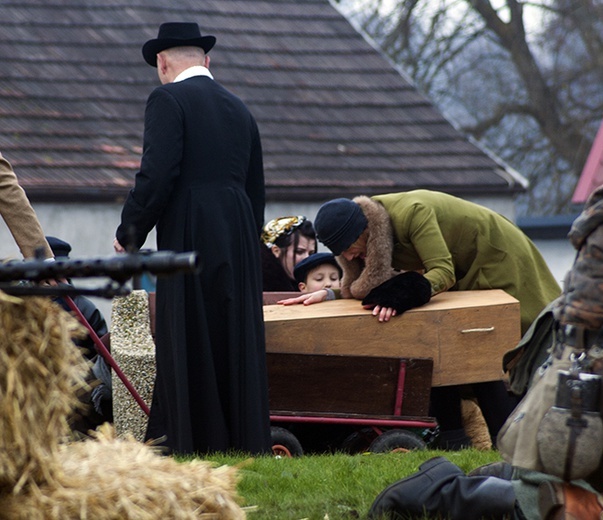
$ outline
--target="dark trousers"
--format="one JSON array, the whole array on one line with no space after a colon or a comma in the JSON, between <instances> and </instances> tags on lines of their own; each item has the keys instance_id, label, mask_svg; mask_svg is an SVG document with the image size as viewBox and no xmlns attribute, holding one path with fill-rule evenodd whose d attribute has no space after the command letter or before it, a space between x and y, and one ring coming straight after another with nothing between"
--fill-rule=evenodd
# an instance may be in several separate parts
<instances>
[{"instance_id":1,"label":"dark trousers","mask_svg":"<svg viewBox=\"0 0 603 520\"><path fill-rule=\"evenodd\" d=\"M449 431L462 429L463 425L461 409L461 397L475 397L481 410L488 427L490 435L494 442L499 431L509 415L517 405L520 398L507 391L505 384L501 380L461 386L433 387L431 392L430 415L436 418L442 431Z\"/></svg>"}]
</instances>

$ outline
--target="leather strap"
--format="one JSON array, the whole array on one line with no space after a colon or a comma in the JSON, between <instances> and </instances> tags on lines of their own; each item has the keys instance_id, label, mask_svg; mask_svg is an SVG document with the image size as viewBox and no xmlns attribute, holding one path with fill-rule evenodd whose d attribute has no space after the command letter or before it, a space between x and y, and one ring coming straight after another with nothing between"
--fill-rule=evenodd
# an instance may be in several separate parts
<instances>
[{"instance_id":1,"label":"leather strap","mask_svg":"<svg viewBox=\"0 0 603 520\"><path fill-rule=\"evenodd\" d=\"M589 491L584 488L567 483L547 481L539 485L539 509L542 520L598 520L603 519L603 498L600 494Z\"/></svg>"}]
</instances>

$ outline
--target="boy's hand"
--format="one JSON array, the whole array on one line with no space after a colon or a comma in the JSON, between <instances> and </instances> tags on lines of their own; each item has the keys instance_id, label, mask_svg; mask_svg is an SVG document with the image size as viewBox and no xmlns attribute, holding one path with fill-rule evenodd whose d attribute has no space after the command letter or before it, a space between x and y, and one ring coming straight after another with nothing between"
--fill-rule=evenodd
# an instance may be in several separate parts
<instances>
[{"instance_id":1,"label":"boy's hand","mask_svg":"<svg viewBox=\"0 0 603 520\"><path fill-rule=\"evenodd\" d=\"M318 303L326 300L328 293L327 289L322 289L312 293L306 293L296 297L278 301L277 303L283 305L287 305L300 304L309 305L314 303Z\"/></svg>"}]
</instances>

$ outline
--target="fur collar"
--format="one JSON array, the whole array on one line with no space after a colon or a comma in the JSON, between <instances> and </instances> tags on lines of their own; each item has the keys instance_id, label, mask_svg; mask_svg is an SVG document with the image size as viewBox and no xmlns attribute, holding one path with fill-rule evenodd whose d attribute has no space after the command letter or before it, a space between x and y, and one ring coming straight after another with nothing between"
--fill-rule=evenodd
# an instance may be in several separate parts
<instances>
[{"instance_id":1,"label":"fur collar","mask_svg":"<svg viewBox=\"0 0 603 520\"><path fill-rule=\"evenodd\" d=\"M343 273L341 288L341 293L344 298L362 299L375 287L392 277L395 273L391 266L393 250L393 227L388 213L382 205L365 196L358 196L353 199L361 208L368 221L368 228L369 234L367 244L367 252L365 260L356 259L349 261L342 256L338 256L337 260L342 267Z\"/></svg>"}]
</instances>

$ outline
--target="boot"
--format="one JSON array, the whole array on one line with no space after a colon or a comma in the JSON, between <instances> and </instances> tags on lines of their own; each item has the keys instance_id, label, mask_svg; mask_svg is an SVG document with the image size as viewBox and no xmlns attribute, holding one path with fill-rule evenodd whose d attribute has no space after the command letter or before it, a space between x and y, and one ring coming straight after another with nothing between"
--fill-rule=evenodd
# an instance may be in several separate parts
<instances>
[{"instance_id":1,"label":"boot","mask_svg":"<svg viewBox=\"0 0 603 520\"><path fill-rule=\"evenodd\" d=\"M418 473L394 483L381 492L370 508L368 518L382 517L420 519L427 515L448 517L452 520L480 520L484 518L501 519L508 515L512 515L515 509L515 495L511 482L493 477L468 477L456 466L443 457L436 457L422 464Z\"/></svg>"},{"instance_id":2,"label":"boot","mask_svg":"<svg viewBox=\"0 0 603 520\"><path fill-rule=\"evenodd\" d=\"M441 430L437 442L439 449L453 451L457 451L472 447L472 443L470 438L467 435L463 427L462 429L450 430Z\"/></svg>"}]
</instances>

